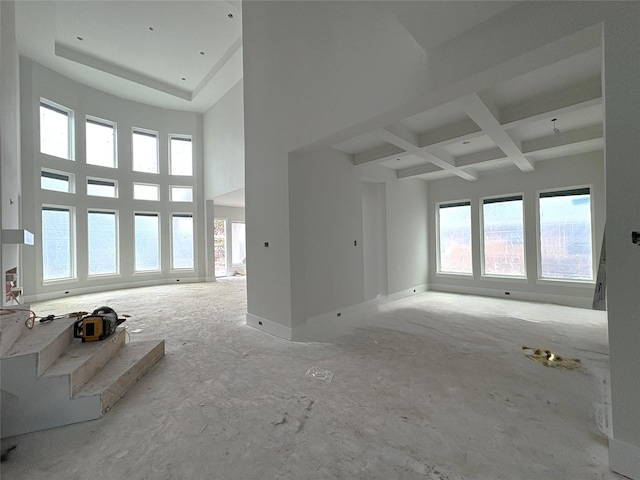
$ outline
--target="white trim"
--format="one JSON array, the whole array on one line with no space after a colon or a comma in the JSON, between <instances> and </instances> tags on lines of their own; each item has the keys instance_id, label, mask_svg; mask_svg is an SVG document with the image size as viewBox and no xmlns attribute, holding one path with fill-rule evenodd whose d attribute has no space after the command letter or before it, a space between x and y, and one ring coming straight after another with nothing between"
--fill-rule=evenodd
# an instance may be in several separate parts
<instances>
[{"instance_id":1,"label":"white trim","mask_svg":"<svg viewBox=\"0 0 640 480\"><path fill-rule=\"evenodd\" d=\"M102 284L94 286L75 288L69 286L63 290L60 290L29 295L22 295L23 303L31 303L78 295L104 292L132 288L162 285L178 283L196 283L203 282L205 278L199 277L182 277L178 279L173 278L166 278L133 282L106 284Z\"/></svg>"},{"instance_id":2,"label":"white trim","mask_svg":"<svg viewBox=\"0 0 640 480\"><path fill-rule=\"evenodd\" d=\"M248 313L246 315L246 324L250 326L275 336L291 341L292 339L292 330L291 328L276 322Z\"/></svg>"},{"instance_id":3,"label":"white trim","mask_svg":"<svg viewBox=\"0 0 640 480\"><path fill-rule=\"evenodd\" d=\"M429 284L422 284L410 288L391 293L386 298L386 302L385 301L385 297L379 297L377 300L383 303L399 300L407 297L428 291L430 288Z\"/></svg>"},{"instance_id":4,"label":"white trim","mask_svg":"<svg viewBox=\"0 0 640 480\"><path fill-rule=\"evenodd\" d=\"M592 294L587 297L521 291L510 288L508 290L504 289L487 288L471 286L466 286L442 284L429 284L430 290L442 292L457 293L519 300L524 301L531 301L541 303L549 303L581 308L586 308L591 309L592 305ZM505 294L505 290L509 292L509 296Z\"/></svg>"},{"instance_id":5,"label":"white trim","mask_svg":"<svg viewBox=\"0 0 640 480\"><path fill-rule=\"evenodd\" d=\"M623 442L614 438L609 438L609 461L611 470L625 476L635 480L640 480L640 447Z\"/></svg>"}]
</instances>

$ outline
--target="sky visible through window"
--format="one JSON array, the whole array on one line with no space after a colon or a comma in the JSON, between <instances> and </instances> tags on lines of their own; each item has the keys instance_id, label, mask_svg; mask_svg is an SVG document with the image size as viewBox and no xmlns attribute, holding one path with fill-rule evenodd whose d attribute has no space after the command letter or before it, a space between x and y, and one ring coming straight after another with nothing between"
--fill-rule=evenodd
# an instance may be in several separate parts
<instances>
[{"instance_id":1,"label":"sky visible through window","mask_svg":"<svg viewBox=\"0 0 640 480\"><path fill-rule=\"evenodd\" d=\"M46 154L66 159L70 159L70 153L69 148L70 144L69 129L69 119L68 114L41 103L40 108L40 151Z\"/></svg>"},{"instance_id":2,"label":"sky visible through window","mask_svg":"<svg viewBox=\"0 0 640 480\"><path fill-rule=\"evenodd\" d=\"M132 137L133 159L133 171L151 173L158 173L158 144L157 135L134 131Z\"/></svg>"}]
</instances>

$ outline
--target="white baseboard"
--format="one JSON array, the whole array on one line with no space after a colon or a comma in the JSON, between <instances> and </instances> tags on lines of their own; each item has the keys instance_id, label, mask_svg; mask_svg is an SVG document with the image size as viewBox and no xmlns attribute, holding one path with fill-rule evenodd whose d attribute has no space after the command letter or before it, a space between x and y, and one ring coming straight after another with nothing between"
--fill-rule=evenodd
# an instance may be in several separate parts
<instances>
[{"instance_id":1,"label":"white baseboard","mask_svg":"<svg viewBox=\"0 0 640 480\"><path fill-rule=\"evenodd\" d=\"M67 287L57 291L46 292L22 296L23 303L30 303L78 295L125 289L141 287L161 285L181 283L200 283L205 280L200 277L188 277L182 278L178 281L174 278L166 278L150 280L145 280L122 283L102 284L93 286L73 287Z\"/></svg>"},{"instance_id":2,"label":"white baseboard","mask_svg":"<svg viewBox=\"0 0 640 480\"><path fill-rule=\"evenodd\" d=\"M246 324L270 334L287 340L292 340L292 330L291 328L276 322L252 314L248 313L246 315Z\"/></svg>"},{"instance_id":3,"label":"white baseboard","mask_svg":"<svg viewBox=\"0 0 640 480\"><path fill-rule=\"evenodd\" d=\"M430 288L430 284L422 284L417 286L402 290L391 294L386 297L386 301L393 301L397 300L428 291Z\"/></svg>"},{"instance_id":4,"label":"white baseboard","mask_svg":"<svg viewBox=\"0 0 640 480\"><path fill-rule=\"evenodd\" d=\"M640 447L623 442L614 438L609 438L609 457L610 469L633 480L640 480Z\"/></svg>"},{"instance_id":5,"label":"white baseboard","mask_svg":"<svg viewBox=\"0 0 640 480\"><path fill-rule=\"evenodd\" d=\"M580 308L592 309L592 298L578 296L562 295L543 293L521 291L513 288L509 288L509 295L506 295L504 289L498 289L457 285L431 283L428 288L434 291L475 295L536 302L541 303L549 303Z\"/></svg>"}]
</instances>

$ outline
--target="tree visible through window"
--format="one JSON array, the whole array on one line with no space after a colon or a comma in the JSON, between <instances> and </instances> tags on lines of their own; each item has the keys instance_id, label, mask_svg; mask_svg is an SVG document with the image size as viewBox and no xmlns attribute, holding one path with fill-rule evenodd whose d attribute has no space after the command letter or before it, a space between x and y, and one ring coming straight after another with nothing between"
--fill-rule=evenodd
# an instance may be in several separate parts
<instances>
[{"instance_id":1,"label":"tree visible through window","mask_svg":"<svg viewBox=\"0 0 640 480\"><path fill-rule=\"evenodd\" d=\"M541 278L580 280L593 280L592 232L591 225L591 197L589 188L576 189L554 192L541 193L539 199L540 253Z\"/></svg>"},{"instance_id":2,"label":"tree visible through window","mask_svg":"<svg viewBox=\"0 0 640 480\"><path fill-rule=\"evenodd\" d=\"M472 261L471 238L471 212L470 201L439 205L438 218L439 272L446 273L469 274L473 272Z\"/></svg>"},{"instance_id":3,"label":"tree visible through window","mask_svg":"<svg viewBox=\"0 0 640 480\"><path fill-rule=\"evenodd\" d=\"M523 204L522 195L505 198L483 199L483 234L484 274L488 275L525 276L525 260L523 214Z\"/></svg>"},{"instance_id":4,"label":"tree visible through window","mask_svg":"<svg viewBox=\"0 0 640 480\"><path fill-rule=\"evenodd\" d=\"M226 276L227 274L227 265L226 242L226 220L222 219L214 219L214 251L215 273L215 277Z\"/></svg>"}]
</instances>

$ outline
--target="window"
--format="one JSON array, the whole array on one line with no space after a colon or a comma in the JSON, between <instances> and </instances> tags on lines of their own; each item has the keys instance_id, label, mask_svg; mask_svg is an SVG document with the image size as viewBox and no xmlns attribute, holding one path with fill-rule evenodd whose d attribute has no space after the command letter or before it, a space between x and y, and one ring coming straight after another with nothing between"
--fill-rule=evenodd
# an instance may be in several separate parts
<instances>
[{"instance_id":1,"label":"window","mask_svg":"<svg viewBox=\"0 0 640 480\"><path fill-rule=\"evenodd\" d=\"M86 130L85 134L86 146L86 163L88 164L112 168L117 167L116 158L116 140L115 142L116 132L115 125L106 121L88 118L86 120Z\"/></svg>"},{"instance_id":2,"label":"window","mask_svg":"<svg viewBox=\"0 0 640 480\"><path fill-rule=\"evenodd\" d=\"M117 240L118 236L117 229L117 217L116 212L98 211L89 210L88 215L88 275L95 275L114 274L118 272L118 255Z\"/></svg>"},{"instance_id":3,"label":"window","mask_svg":"<svg viewBox=\"0 0 640 480\"><path fill-rule=\"evenodd\" d=\"M74 276L73 249L73 233L72 212L71 208L42 206L42 231L43 265L43 281L72 278Z\"/></svg>"},{"instance_id":4,"label":"window","mask_svg":"<svg viewBox=\"0 0 640 480\"><path fill-rule=\"evenodd\" d=\"M63 107L55 105L47 101L41 101L40 106L40 151L42 153L66 159L73 160L73 154L72 143L73 137L72 132L73 112Z\"/></svg>"},{"instance_id":5,"label":"window","mask_svg":"<svg viewBox=\"0 0 640 480\"><path fill-rule=\"evenodd\" d=\"M158 173L158 139L156 133L134 130L132 134L132 159L133 157L132 167L134 171L149 173Z\"/></svg>"},{"instance_id":6,"label":"window","mask_svg":"<svg viewBox=\"0 0 640 480\"><path fill-rule=\"evenodd\" d=\"M172 217L172 269L192 269L194 265L193 232L193 218L191 214L174 214Z\"/></svg>"},{"instance_id":7,"label":"window","mask_svg":"<svg viewBox=\"0 0 640 480\"><path fill-rule=\"evenodd\" d=\"M159 215L155 213L134 213L135 247L135 272L148 271L160 271L160 246L159 223Z\"/></svg>"},{"instance_id":8,"label":"window","mask_svg":"<svg viewBox=\"0 0 640 480\"><path fill-rule=\"evenodd\" d=\"M226 239L226 227L227 221L224 219L214 219L214 251L215 273L215 277L227 276L227 262Z\"/></svg>"},{"instance_id":9,"label":"window","mask_svg":"<svg viewBox=\"0 0 640 480\"><path fill-rule=\"evenodd\" d=\"M192 159L192 145L191 138L187 137L182 137L172 136L170 139L170 174L173 175L190 176L193 174Z\"/></svg>"},{"instance_id":10,"label":"window","mask_svg":"<svg viewBox=\"0 0 640 480\"><path fill-rule=\"evenodd\" d=\"M471 274L472 270L471 223L471 210L470 201L447 204L440 204L438 210L438 234L439 256L438 271L442 273Z\"/></svg>"},{"instance_id":11,"label":"window","mask_svg":"<svg viewBox=\"0 0 640 480\"><path fill-rule=\"evenodd\" d=\"M52 171L43 169L41 172L41 189L70 193L74 193L73 175L65 173Z\"/></svg>"},{"instance_id":12,"label":"window","mask_svg":"<svg viewBox=\"0 0 640 480\"><path fill-rule=\"evenodd\" d=\"M193 191L192 187L185 187L171 186L171 202L193 202Z\"/></svg>"},{"instance_id":13,"label":"window","mask_svg":"<svg viewBox=\"0 0 640 480\"><path fill-rule=\"evenodd\" d=\"M137 200L142 200L159 201L159 185L149 184L143 184L133 183L133 198Z\"/></svg>"},{"instance_id":14,"label":"window","mask_svg":"<svg viewBox=\"0 0 640 480\"><path fill-rule=\"evenodd\" d=\"M540 277L550 279L581 280L593 280L591 212L591 197L589 187L570 190L540 193L539 198L540 263Z\"/></svg>"},{"instance_id":15,"label":"window","mask_svg":"<svg viewBox=\"0 0 640 480\"><path fill-rule=\"evenodd\" d=\"M483 271L485 275L510 276L525 276L525 260L523 214L523 202L522 195L508 197L488 199L483 200Z\"/></svg>"},{"instance_id":16,"label":"window","mask_svg":"<svg viewBox=\"0 0 640 480\"><path fill-rule=\"evenodd\" d=\"M87 178L87 195L93 196L97 196L114 198L118 198L117 182L113 180L108 180L93 178Z\"/></svg>"},{"instance_id":17,"label":"window","mask_svg":"<svg viewBox=\"0 0 640 480\"><path fill-rule=\"evenodd\" d=\"M246 255L245 232L245 223L241 222L232 222L232 265L240 265L245 263Z\"/></svg>"}]
</instances>

